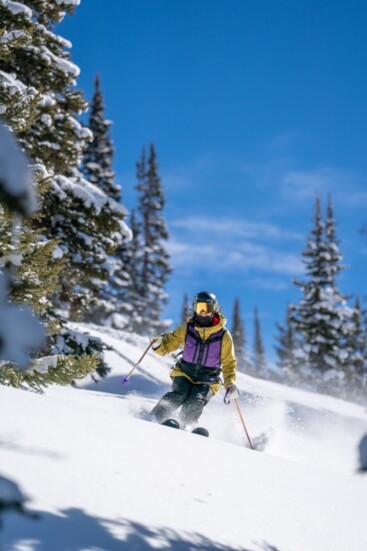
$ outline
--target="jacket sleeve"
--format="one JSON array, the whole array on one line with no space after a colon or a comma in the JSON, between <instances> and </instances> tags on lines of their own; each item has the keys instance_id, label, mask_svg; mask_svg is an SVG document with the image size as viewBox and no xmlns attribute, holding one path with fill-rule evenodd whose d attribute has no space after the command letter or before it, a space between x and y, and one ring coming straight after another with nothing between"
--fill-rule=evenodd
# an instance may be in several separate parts
<instances>
[{"instance_id":1,"label":"jacket sleeve","mask_svg":"<svg viewBox=\"0 0 367 551\"><path fill-rule=\"evenodd\" d=\"M162 341L159 347L153 350L157 355L163 356L167 354L176 350L180 347L184 347L187 328L187 324L185 323L175 329L174 331L170 332L162 338Z\"/></svg>"},{"instance_id":2,"label":"jacket sleeve","mask_svg":"<svg viewBox=\"0 0 367 551\"><path fill-rule=\"evenodd\" d=\"M235 355L233 341L231 335L228 330L227 330L223 336L221 356L223 376L224 378L224 387L227 388L230 384L234 384L236 380L236 373L237 361Z\"/></svg>"}]
</instances>

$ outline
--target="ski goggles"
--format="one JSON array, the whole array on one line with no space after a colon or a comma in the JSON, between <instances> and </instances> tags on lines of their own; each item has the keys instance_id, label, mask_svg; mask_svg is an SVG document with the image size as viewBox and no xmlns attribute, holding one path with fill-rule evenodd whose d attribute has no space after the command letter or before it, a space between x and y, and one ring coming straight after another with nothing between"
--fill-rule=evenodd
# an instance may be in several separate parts
<instances>
[{"instance_id":1,"label":"ski goggles","mask_svg":"<svg viewBox=\"0 0 367 551\"><path fill-rule=\"evenodd\" d=\"M205 302L198 302L194 304L194 309L195 313L199 314L203 311L207 313L213 313L215 308L215 305L211 303Z\"/></svg>"}]
</instances>

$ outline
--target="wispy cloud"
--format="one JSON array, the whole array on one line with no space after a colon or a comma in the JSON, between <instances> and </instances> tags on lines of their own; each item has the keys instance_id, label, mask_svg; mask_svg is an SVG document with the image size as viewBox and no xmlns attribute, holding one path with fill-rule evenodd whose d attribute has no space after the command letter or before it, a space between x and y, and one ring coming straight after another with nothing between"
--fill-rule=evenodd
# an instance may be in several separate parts
<instances>
[{"instance_id":1,"label":"wispy cloud","mask_svg":"<svg viewBox=\"0 0 367 551\"><path fill-rule=\"evenodd\" d=\"M341 187L345 186L345 182L351 177L345 172L329 167L324 167L313 170L306 171L296 170L285 172L283 176L282 187L282 194L292 200L302 200L314 197L317 193L321 194L330 193L334 191L339 192Z\"/></svg>"},{"instance_id":2,"label":"wispy cloud","mask_svg":"<svg viewBox=\"0 0 367 551\"><path fill-rule=\"evenodd\" d=\"M281 179L281 195L289 201L298 202L302 202L306 200L311 200L318 194L325 196L331 194L334 205L339 205L348 206L352 208L364 208L367 204L367 193L365 190L366 182L359 175L349 171L340 169L333 167L321 167L311 170L288 170L283 173Z\"/></svg>"},{"instance_id":3,"label":"wispy cloud","mask_svg":"<svg viewBox=\"0 0 367 551\"><path fill-rule=\"evenodd\" d=\"M290 278L303 272L303 265L298 254L291 251L284 251L284 239L298 241L298 235L271 224L261 224L242 221L190 217L170 225L173 230L169 245L169 251L172 257L173 265L178 269L187 273L200 269L206 269L214 273L229 273L235 271L239 275L272 276L276 274Z\"/></svg>"},{"instance_id":4,"label":"wispy cloud","mask_svg":"<svg viewBox=\"0 0 367 551\"><path fill-rule=\"evenodd\" d=\"M277 279L267 278L255 278L247 280L247 285L254 288L275 291L282 291L289 288L289 282L283 281Z\"/></svg>"},{"instance_id":5,"label":"wispy cloud","mask_svg":"<svg viewBox=\"0 0 367 551\"><path fill-rule=\"evenodd\" d=\"M182 228L190 227L190 232L194 234L202 234L202 232L208 232L212 235L228 235L235 239L250 239L273 240L297 240L304 239L303 234L289 230L268 222L256 222L224 218L223 219L195 216L189 216L183 220L179 220L171 222L171 227Z\"/></svg>"}]
</instances>

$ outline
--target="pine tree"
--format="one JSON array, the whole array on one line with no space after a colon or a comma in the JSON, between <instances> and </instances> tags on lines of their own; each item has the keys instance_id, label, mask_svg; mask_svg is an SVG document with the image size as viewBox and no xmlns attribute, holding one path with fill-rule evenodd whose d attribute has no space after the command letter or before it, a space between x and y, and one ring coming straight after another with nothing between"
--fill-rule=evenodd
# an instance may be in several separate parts
<instances>
[{"instance_id":1,"label":"pine tree","mask_svg":"<svg viewBox=\"0 0 367 551\"><path fill-rule=\"evenodd\" d=\"M143 249L141 271L141 297L144 308L141 318L141 324L137 331L141 334L151 331L160 331L165 328L167 324L161 320L163 305L166 304L168 298L164 291L171 269L168 262L169 256L164 246L164 242L168 240L168 234L164 220L160 213L163 209L166 201L158 172L155 147L151 143L149 159L146 161L144 148L141 157L137 164L137 176L138 182L137 189L139 193L139 209L142 219L142 243Z\"/></svg>"},{"instance_id":2,"label":"pine tree","mask_svg":"<svg viewBox=\"0 0 367 551\"><path fill-rule=\"evenodd\" d=\"M191 316L190 307L190 305L187 293L185 293L183 297L183 302L181 314L181 321L182 323L186 323Z\"/></svg>"},{"instance_id":3,"label":"pine tree","mask_svg":"<svg viewBox=\"0 0 367 551\"><path fill-rule=\"evenodd\" d=\"M119 202L121 209L115 218L115 228L121 228L124 223L123 221L128 211L123 212L121 201L121 187L115 183L115 175L112 168L114 150L110 133L111 122L104 118L104 106L99 77L97 76L95 82L95 90L91 106L91 113L89 119L89 129L93 135L93 139L89 144L83 158L83 172L86 179L113 200ZM108 324L112 322L108 318L113 317L115 325L121 326L122 320L116 313L122 311L119 302L121 287L126 287L129 275L126 269L124 258L126 249L126 244L131 237L131 231L124 224L123 238L119 245L107 261L108 253L112 252L112 248L108 246L105 263L108 270L107 280L100 289L96 290L93 300L93 306L89 307L86 318L97 323Z\"/></svg>"},{"instance_id":4,"label":"pine tree","mask_svg":"<svg viewBox=\"0 0 367 551\"><path fill-rule=\"evenodd\" d=\"M366 310L362 310L362 329L364 337L365 345L363 356L364 360L364 363L362 371L362 385L365 389L367 386L367 315Z\"/></svg>"},{"instance_id":5,"label":"pine tree","mask_svg":"<svg viewBox=\"0 0 367 551\"><path fill-rule=\"evenodd\" d=\"M123 274L128 273L128 278L121 279L120 288L117 290L115 300L115 311L108 320L112 326L118 329L123 329L130 332L140 333L144 325L143 321L144 315L145 303L142 296L141 270L143 257L141 238L141 225L136 216L135 209L132 208L130 216L130 226L132 234L131 240L122 248L120 252L124 269ZM115 278L115 289L117 289L117 283Z\"/></svg>"},{"instance_id":6,"label":"pine tree","mask_svg":"<svg viewBox=\"0 0 367 551\"><path fill-rule=\"evenodd\" d=\"M300 364L300 359L298 355L298 338L292 317L292 309L290 305L288 305L284 324L275 323L279 333L276 337L278 344L275 348L278 358L277 365L284 373L288 381L292 381L296 380L299 374Z\"/></svg>"},{"instance_id":7,"label":"pine tree","mask_svg":"<svg viewBox=\"0 0 367 551\"><path fill-rule=\"evenodd\" d=\"M97 279L104 271L104 229L111 224L111 211L117 212L121 209L89 183L82 179L77 167L90 132L81 126L77 119L87 105L80 92L74 89L79 70L70 60L69 53L64 50L71 45L66 41L52 32L55 23L61 21L66 12L72 13L74 6L69 2L63 3L28 1L17 3L15 10L11 2L0 5L1 28L0 53L0 109L8 126L16 133L23 148L28 154L34 167L41 196L41 212L21 227L17 239L18 244L29 242L29 250L23 251L24 264L28 254L31 270L24 269L25 283L32 282L32 292L23 296L28 300L33 296L44 309L49 326L58 324L60 314L54 308L55 296L63 297L63 306L73 309L71 305L87 301L94 287L101 287L103 278L97 283ZM63 262L57 284L53 289L40 278L42 271L40 266L34 265L31 256L43 263L45 272L55 275ZM71 349L66 344L66 338L69 342L71 334L64 329L57 335L58 350L62 350L60 340L64 339L64 352L68 353ZM99 361L94 356L92 361L83 355L78 365L97 365ZM35 285L44 290L44 297L34 291ZM55 340L49 339L49 350L54 350ZM69 367L77 367L77 361L71 357ZM112 231L118 233L114 218ZM66 363L59 371L66 374ZM107 237L111 247L111 231ZM3 220L3 228L7 223L6 216ZM49 300L52 293L52 308Z\"/></svg>"},{"instance_id":8,"label":"pine tree","mask_svg":"<svg viewBox=\"0 0 367 551\"><path fill-rule=\"evenodd\" d=\"M350 354L345 345L352 328L351 319L353 315L353 310L347 306L347 297L342 295L336 286L336 278L340 271L345 268L340 264L342 258L336 237L335 224L330 197L328 201L326 224L322 221L320 199L318 195L316 199L314 228L311 230L306 249L302 254L306 268L307 282L293 281L299 287L304 295L299 305L294 305L292 318L296 328L302 336L302 349L304 361L315 378L332 368L332 373L339 370L341 378L343 376L342 371L351 359Z\"/></svg>"},{"instance_id":9,"label":"pine tree","mask_svg":"<svg viewBox=\"0 0 367 551\"><path fill-rule=\"evenodd\" d=\"M0 17L2 22L0 46L0 110L8 127L19 136L20 142L24 149L30 153L34 150L34 141L31 136L37 120L42 126L40 113L45 99L44 95L32 85L33 66L29 68L29 59L36 48L39 27L34 20L32 10L25 5L17 5L17 10L12 10L10 5L3 4L0 8ZM16 269L12 270L15 282L11 290L11 298L16 303L28 303L48 324L51 331L53 318L50 314L51 303L50 299L56 288L60 262L52 256L57 242L45 237L42 231L43 219L39 212L33 215L33 219L21 219L4 205L0 210L1 254L5 263L7 258L17 258ZM39 159L32 157L33 167L33 178L38 185L38 190L41 195L50 176L44 164L38 164Z\"/></svg>"},{"instance_id":10,"label":"pine tree","mask_svg":"<svg viewBox=\"0 0 367 551\"><path fill-rule=\"evenodd\" d=\"M110 136L111 122L104 117L105 107L101 90L99 76L97 75L95 79L95 89L91 105L91 109L88 126L93 135L93 139L88 145L83 158L83 172L87 180L104 191L107 196L112 198L119 202L121 201L121 187L115 183L115 174L113 171L112 166L114 151L112 140Z\"/></svg>"},{"instance_id":11,"label":"pine tree","mask_svg":"<svg viewBox=\"0 0 367 551\"><path fill-rule=\"evenodd\" d=\"M349 333L346 340L346 348L350 355L347 371L348 380L353 384L358 386L360 384L367 367L366 357L367 349L367 337L363 321L365 314L362 310L359 297L357 297L351 318L351 325Z\"/></svg>"},{"instance_id":12,"label":"pine tree","mask_svg":"<svg viewBox=\"0 0 367 551\"><path fill-rule=\"evenodd\" d=\"M18 5L16 11L6 4L0 6L0 16L2 24L0 32L0 110L8 127L20 137L20 142L26 151L32 150L32 145L28 146L27 136L31 135L32 129L38 119L43 99L42 93L34 87L31 78L33 67L29 67L29 59L34 49L38 27L34 21L32 10L25 5ZM32 220L21 219L5 206L0 209L0 227L1 239L0 250L4 263L10 255L18 257L16 275L17 282L12 289L12 299L19 303L26 302L47 319L50 305L50 297L56 288L57 276L60 265L53 257L55 241L44 238L38 226L42 224L42 219L38 212ZM34 169L34 176L41 194L48 176L45 166L35 164ZM32 158L33 164L39 160Z\"/></svg>"},{"instance_id":13,"label":"pine tree","mask_svg":"<svg viewBox=\"0 0 367 551\"><path fill-rule=\"evenodd\" d=\"M246 341L245 333L245 329L240 313L240 302L238 297L236 297L234 302L233 317L232 327L231 334L232 335L235 353L237 360L237 369L240 371L247 372L249 368L249 360L245 351Z\"/></svg>"},{"instance_id":14,"label":"pine tree","mask_svg":"<svg viewBox=\"0 0 367 551\"><path fill-rule=\"evenodd\" d=\"M254 374L259 377L263 377L266 373L267 362L266 360L265 351L262 338L260 321L258 311L256 307L254 310L254 347L253 368Z\"/></svg>"},{"instance_id":15,"label":"pine tree","mask_svg":"<svg viewBox=\"0 0 367 551\"><path fill-rule=\"evenodd\" d=\"M7 13L6 25L9 32L19 30L29 38L23 47L15 47L5 54L0 81L0 95L6 95L5 107L7 121L18 134L22 144L32 160L48 178L49 184L43 194L42 207L44 235L49 239L58 239L58 255L63 258L65 267L60 274L60 291L58 295L59 306L73 318L82 317L108 279L109 269L109 256L121 242L125 229L123 221L125 209L84 178L78 168L86 145L92 137L91 132L78 122L78 117L88 107L80 91L74 89L79 70L70 60L70 55L65 49L71 46L64 39L51 32L54 24L62 19L66 11L73 11L70 3L36 3L29 0L21 19L27 23L26 31L19 29L19 15L3 8ZM17 110L12 97L14 87L26 96L31 96L33 108L28 121L15 115Z\"/></svg>"},{"instance_id":16,"label":"pine tree","mask_svg":"<svg viewBox=\"0 0 367 551\"><path fill-rule=\"evenodd\" d=\"M5 218L11 219L11 214L16 213L18 225L22 215L31 214L35 207L33 183L28 165L28 160L17 146L12 134L4 125L0 123L0 193L3 203L0 207L0 262L1 269L0 274L0 360L0 382L3 376L3 370L9 368L14 364L20 369L26 369L31 361L29 356L30 346L35 350L42 346L44 338L44 329L34 316L28 305L17 306L12 294L21 295L17 266L20 262L20 253L14 238L15 231L5 231L2 223ZM14 239L9 243L9 237Z\"/></svg>"}]
</instances>

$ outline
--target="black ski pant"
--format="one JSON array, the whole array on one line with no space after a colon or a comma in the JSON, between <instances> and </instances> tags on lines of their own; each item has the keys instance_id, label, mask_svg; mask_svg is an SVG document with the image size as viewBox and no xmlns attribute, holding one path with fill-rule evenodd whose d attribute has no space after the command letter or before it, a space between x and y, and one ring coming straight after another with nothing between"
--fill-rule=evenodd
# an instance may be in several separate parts
<instances>
[{"instance_id":1,"label":"black ski pant","mask_svg":"<svg viewBox=\"0 0 367 551\"><path fill-rule=\"evenodd\" d=\"M181 407L179 416L181 424L185 426L196 424L201 415L205 406L209 401L213 397L214 393L208 384L195 384L185 377L181 376L173 377L172 390L164 395L159 401L153 409L151 413L155 420L162 422L170 417L174 411Z\"/></svg>"}]
</instances>

